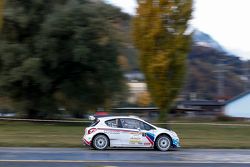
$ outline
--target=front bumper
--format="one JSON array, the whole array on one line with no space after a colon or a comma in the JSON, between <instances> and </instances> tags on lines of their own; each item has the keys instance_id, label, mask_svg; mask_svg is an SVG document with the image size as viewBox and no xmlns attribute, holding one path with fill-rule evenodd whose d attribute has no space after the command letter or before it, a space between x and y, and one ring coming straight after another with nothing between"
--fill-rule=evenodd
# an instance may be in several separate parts
<instances>
[{"instance_id":1,"label":"front bumper","mask_svg":"<svg viewBox=\"0 0 250 167\"><path fill-rule=\"evenodd\" d=\"M180 141L177 137L176 139L172 139L172 143L174 148L178 148L182 146L180 146Z\"/></svg>"}]
</instances>

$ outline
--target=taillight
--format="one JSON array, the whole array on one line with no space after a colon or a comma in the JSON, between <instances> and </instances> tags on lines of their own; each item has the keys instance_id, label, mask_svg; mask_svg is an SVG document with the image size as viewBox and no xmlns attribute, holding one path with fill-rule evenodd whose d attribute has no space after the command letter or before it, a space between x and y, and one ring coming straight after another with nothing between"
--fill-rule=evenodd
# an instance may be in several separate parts
<instances>
[{"instance_id":1,"label":"taillight","mask_svg":"<svg viewBox=\"0 0 250 167\"><path fill-rule=\"evenodd\" d=\"M94 128L92 128L88 130L88 134L90 134L96 131L98 129Z\"/></svg>"}]
</instances>

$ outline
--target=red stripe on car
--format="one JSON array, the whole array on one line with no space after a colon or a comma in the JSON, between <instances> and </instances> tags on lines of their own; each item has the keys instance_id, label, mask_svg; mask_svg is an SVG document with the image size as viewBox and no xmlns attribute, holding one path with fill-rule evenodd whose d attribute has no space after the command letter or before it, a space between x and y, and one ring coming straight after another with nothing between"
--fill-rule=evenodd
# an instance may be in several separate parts
<instances>
[{"instance_id":1,"label":"red stripe on car","mask_svg":"<svg viewBox=\"0 0 250 167\"><path fill-rule=\"evenodd\" d=\"M147 135L146 137L152 146L154 145L154 143Z\"/></svg>"},{"instance_id":2,"label":"red stripe on car","mask_svg":"<svg viewBox=\"0 0 250 167\"><path fill-rule=\"evenodd\" d=\"M83 139L86 144L90 146L91 144L91 142L89 142L85 139Z\"/></svg>"},{"instance_id":3,"label":"red stripe on car","mask_svg":"<svg viewBox=\"0 0 250 167\"><path fill-rule=\"evenodd\" d=\"M128 130L116 129L102 128L98 128L98 130L108 130L118 132L140 132L138 131L132 130Z\"/></svg>"}]
</instances>

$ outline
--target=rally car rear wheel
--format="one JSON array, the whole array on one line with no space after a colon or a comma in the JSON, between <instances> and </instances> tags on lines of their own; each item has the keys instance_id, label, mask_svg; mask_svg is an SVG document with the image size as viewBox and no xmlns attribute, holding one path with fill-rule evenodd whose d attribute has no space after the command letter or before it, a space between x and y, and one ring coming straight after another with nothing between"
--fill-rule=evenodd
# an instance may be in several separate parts
<instances>
[{"instance_id":1,"label":"rally car rear wheel","mask_svg":"<svg viewBox=\"0 0 250 167\"><path fill-rule=\"evenodd\" d=\"M164 135L162 135L158 137L155 143L156 148L161 151L165 151L169 150L169 149L171 145L171 140L168 136Z\"/></svg>"},{"instance_id":2,"label":"rally car rear wheel","mask_svg":"<svg viewBox=\"0 0 250 167\"><path fill-rule=\"evenodd\" d=\"M107 136L100 134L96 136L95 137L93 141L93 147L98 150L103 150L107 148L109 144L109 140Z\"/></svg>"}]
</instances>

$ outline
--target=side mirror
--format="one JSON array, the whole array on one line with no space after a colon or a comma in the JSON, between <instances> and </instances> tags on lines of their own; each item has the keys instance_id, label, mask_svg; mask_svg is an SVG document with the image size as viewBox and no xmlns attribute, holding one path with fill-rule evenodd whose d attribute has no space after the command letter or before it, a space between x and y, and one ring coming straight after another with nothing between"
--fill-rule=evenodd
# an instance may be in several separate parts
<instances>
[{"instance_id":1,"label":"side mirror","mask_svg":"<svg viewBox=\"0 0 250 167\"><path fill-rule=\"evenodd\" d=\"M139 131L141 131L141 129L139 128L136 129Z\"/></svg>"}]
</instances>

